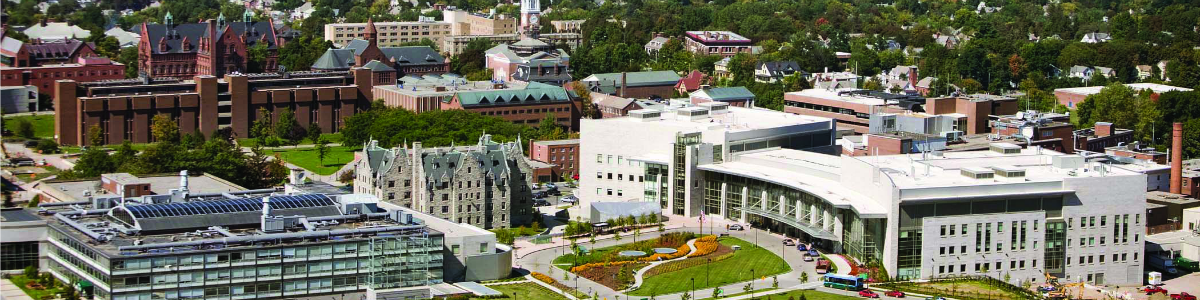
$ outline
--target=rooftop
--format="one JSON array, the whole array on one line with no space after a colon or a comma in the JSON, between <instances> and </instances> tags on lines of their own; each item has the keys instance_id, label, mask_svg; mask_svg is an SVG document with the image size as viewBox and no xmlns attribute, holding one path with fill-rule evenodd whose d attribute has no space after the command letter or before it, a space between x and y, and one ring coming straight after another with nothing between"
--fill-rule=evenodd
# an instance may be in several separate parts
<instances>
[{"instance_id":1,"label":"rooftop","mask_svg":"<svg viewBox=\"0 0 1200 300\"><path fill-rule=\"evenodd\" d=\"M108 192L101 188L99 179L94 180L85 180L50 182L45 183L50 189L54 190L61 201L68 202L85 200L84 192L88 192L93 195L100 196ZM188 175L188 190L194 194L202 194L221 193L244 190L244 188L219 178L205 174L206 175ZM170 190L179 188L180 176L172 174L135 177L141 181L151 185L151 193L158 195L165 195L170 194Z\"/></svg>"},{"instance_id":2,"label":"rooftop","mask_svg":"<svg viewBox=\"0 0 1200 300\"><path fill-rule=\"evenodd\" d=\"M1163 93L1171 91L1191 91L1193 89L1153 83L1134 83L1130 84L1126 84L1126 86L1136 91L1146 90L1150 90L1156 93ZM1061 92L1086 95L1097 94L1105 87L1103 86L1091 86L1089 87L1065 88L1056 89L1055 92Z\"/></svg>"},{"instance_id":3,"label":"rooftop","mask_svg":"<svg viewBox=\"0 0 1200 300\"><path fill-rule=\"evenodd\" d=\"M423 80L410 81L405 79L412 78L408 76L402 78L403 84L397 85L378 85L374 87L405 95L419 96L450 95L455 94L459 92L515 90L524 89L529 83L519 81L515 81L500 83L496 83L489 81L474 81L456 80L452 81L434 80L430 80L429 76L425 76Z\"/></svg>"},{"instance_id":4,"label":"rooftop","mask_svg":"<svg viewBox=\"0 0 1200 300\"><path fill-rule=\"evenodd\" d=\"M727 113L711 114L704 118L690 118L677 112L686 108L679 108L672 106L663 106L664 110L652 110L662 112L659 117L644 120L631 116L603 119L604 122L619 122L636 123L653 122L657 124L698 131L717 130L723 130L731 132L755 130L821 122L830 122L830 119L810 116L792 114L759 108L747 108L732 106L728 106Z\"/></svg>"},{"instance_id":5,"label":"rooftop","mask_svg":"<svg viewBox=\"0 0 1200 300\"><path fill-rule=\"evenodd\" d=\"M581 141L578 139L567 139L563 140L549 140L535 141L534 144L541 145L578 145Z\"/></svg>"},{"instance_id":6,"label":"rooftop","mask_svg":"<svg viewBox=\"0 0 1200 300\"><path fill-rule=\"evenodd\" d=\"M1185 195L1175 194L1167 192L1161 191L1151 191L1146 193L1147 201L1154 201L1162 203L1179 204L1179 205L1188 204L1193 204L1197 203L1200 199L1192 198Z\"/></svg>"},{"instance_id":7,"label":"rooftop","mask_svg":"<svg viewBox=\"0 0 1200 300\"><path fill-rule=\"evenodd\" d=\"M712 42L728 42L749 43L751 40L736 33L728 31L687 31L686 34L690 37L696 40L707 43Z\"/></svg>"},{"instance_id":8,"label":"rooftop","mask_svg":"<svg viewBox=\"0 0 1200 300\"><path fill-rule=\"evenodd\" d=\"M23 208L6 208L0 211L0 222L19 222L38 221L43 220L31 211Z\"/></svg>"},{"instance_id":9,"label":"rooftop","mask_svg":"<svg viewBox=\"0 0 1200 300\"><path fill-rule=\"evenodd\" d=\"M822 89L808 89L795 92L790 92L785 94L843 102L854 104L874 106L900 105L900 98L907 98L905 97L892 97L888 96L883 93L869 93L872 91L852 88L830 90Z\"/></svg>"}]
</instances>

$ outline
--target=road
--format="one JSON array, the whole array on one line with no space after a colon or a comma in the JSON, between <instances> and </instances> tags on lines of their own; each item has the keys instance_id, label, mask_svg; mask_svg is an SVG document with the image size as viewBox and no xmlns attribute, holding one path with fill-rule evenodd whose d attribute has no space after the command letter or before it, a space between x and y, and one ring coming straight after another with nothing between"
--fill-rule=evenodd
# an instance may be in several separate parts
<instances>
[{"instance_id":1,"label":"road","mask_svg":"<svg viewBox=\"0 0 1200 300\"><path fill-rule=\"evenodd\" d=\"M11 157L29 157L39 162L44 158L47 162L47 163L59 169L70 169L74 167L74 163L66 159L64 159L62 154L39 154L35 150L27 148L21 143L4 143L5 149Z\"/></svg>"}]
</instances>

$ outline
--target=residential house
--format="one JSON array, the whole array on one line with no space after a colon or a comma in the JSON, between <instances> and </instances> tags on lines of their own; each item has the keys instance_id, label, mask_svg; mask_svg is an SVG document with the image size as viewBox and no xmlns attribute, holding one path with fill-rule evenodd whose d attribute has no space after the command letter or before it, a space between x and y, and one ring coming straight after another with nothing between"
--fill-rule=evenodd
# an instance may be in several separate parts
<instances>
[{"instance_id":1,"label":"residential house","mask_svg":"<svg viewBox=\"0 0 1200 300\"><path fill-rule=\"evenodd\" d=\"M679 80L675 87L676 92L680 95L684 95L696 90L700 89L703 85L708 84L709 79L707 75L698 70L694 70Z\"/></svg>"},{"instance_id":2,"label":"residential house","mask_svg":"<svg viewBox=\"0 0 1200 300\"><path fill-rule=\"evenodd\" d=\"M1107 33L1096 32L1092 32L1084 35L1080 42L1085 43L1090 43L1092 44L1097 43L1101 43L1111 41L1112 39L1111 35Z\"/></svg>"},{"instance_id":3,"label":"residential house","mask_svg":"<svg viewBox=\"0 0 1200 300\"><path fill-rule=\"evenodd\" d=\"M642 109L635 99L631 98L627 98L611 95L595 92L591 92L591 98L593 102L597 107L600 113L602 118L609 118L627 116L630 111Z\"/></svg>"},{"instance_id":4,"label":"residential house","mask_svg":"<svg viewBox=\"0 0 1200 300\"><path fill-rule=\"evenodd\" d=\"M670 39L666 37L661 36L661 34L656 34L656 36L649 41L644 47L647 54L652 57L657 57L658 53L661 49Z\"/></svg>"},{"instance_id":5,"label":"residential house","mask_svg":"<svg viewBox=\"0 0 1200 300\"><path fill-rule=\"evenodd\" d=\"M1138 73L1137 76L1139 80L1144 80L1152 76L1153 76L1153 67L1149 65L1137 65L1136 68Z\"/></svg>"},{"instance_id":6,"label":"residential house","mask_svg":"<svg viewBox=\"0 0 1200 300\"><path fill-rule=\"evenodd\" d=\"M28 27L22 32L31 40L52 40L75 39L86 39L90 37L91 32L78 26L68 22L48 22L45 18L41 22Z\"/></svg>"},{"instance_id":7,"label":"residential house","mask_svg":"<svg viewBox=\"0 0 1200 300\"><path fill-rule=\"evenodd\" d=\"M714 77L720 79L728 78L730 75L728 65L732 57L726 57L714 63Z\"/></svg>"},{"instance_id":8,"label":"residential house","mask_svg":"<svg viewBox=\"0 0 1200 300\"><path fill-rule=\"evenodd\" d=\"M798 73L805 77L808 74L801 69L796 61L770 61L768 62L759 62L756 67L754 74L757 82L773 83L782 81L783 78Z\"/></svg>"},{"instance_id":9,"label":"residential house","mask_svg":"<svg viewBox=\"0 0 1200 300\"><path fill-rule=\"evenodd\" d=\"M744 87L703 88L691 93L689 96L691 103L697 105L708 102L724 102L731 106L744 107L753 107L755 96L751 91Z\"/></svg>"}]
</instances>

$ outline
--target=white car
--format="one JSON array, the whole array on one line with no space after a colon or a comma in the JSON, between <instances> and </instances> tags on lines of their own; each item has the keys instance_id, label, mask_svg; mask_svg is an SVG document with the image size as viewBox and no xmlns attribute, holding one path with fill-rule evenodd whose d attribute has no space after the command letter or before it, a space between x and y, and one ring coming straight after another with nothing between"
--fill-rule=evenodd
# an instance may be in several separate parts
<instances>
[{"instance_id":1,"label":"white car","mask_svg":"<svg viewBox=\"0 0 1200 300\"><path fill-rule=\"evenodd\" d=\"M804 256L804 261L809 262L813 261L813 257L811 256L806 256L808 255Z\"/></svg>"},{"instance_id":2,"label":"white car","mask_svg":"<svg viewBox=\"0 0 1200 300\"><path fill-rule=\"evenodd\" d=\"M567 196L560 199L560 202L567 203L575 203L579 200L573 195L569 196Z\"/></svg>"}]
</instances>

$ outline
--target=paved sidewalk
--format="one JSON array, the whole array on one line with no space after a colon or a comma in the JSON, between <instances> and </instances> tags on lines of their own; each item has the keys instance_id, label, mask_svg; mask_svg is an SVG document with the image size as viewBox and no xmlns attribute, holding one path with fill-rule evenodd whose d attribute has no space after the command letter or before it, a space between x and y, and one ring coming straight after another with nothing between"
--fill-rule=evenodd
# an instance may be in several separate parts
<instances>
[{"instance_id":1,"label":"paved sidewalk","mask_svg":"<svg viewBox=\"0 0 1200 300\"><path fill-rule=\"evenodd\" d=\"M836 266L838 270L835 274L845 275L849 275L852 270L851 264L841 255L826 255L827 258Z\"/></svg>"},{"instance_id":2,"label":"paved sidewalk","mask_svg":"<svg viewBox=\"0 0 1200 300\"><path fill-rule=\"evenodd\" d=\"M4 300L33 300L31 297L24 293L18 286L13 283L8 279L2 279L0 282L0 297Z\"/></svg>"}]
</instances>

